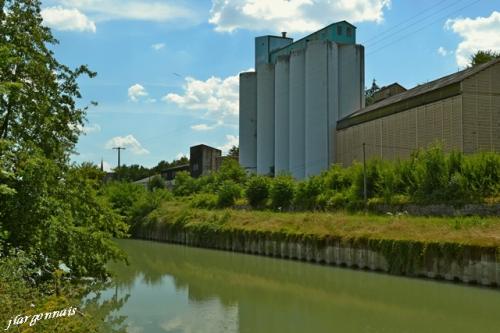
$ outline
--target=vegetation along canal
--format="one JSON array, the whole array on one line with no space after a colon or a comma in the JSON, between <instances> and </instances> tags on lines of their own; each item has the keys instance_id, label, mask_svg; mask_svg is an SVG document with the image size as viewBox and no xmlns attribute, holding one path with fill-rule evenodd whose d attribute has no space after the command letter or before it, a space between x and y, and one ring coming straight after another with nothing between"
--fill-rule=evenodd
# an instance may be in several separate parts
<instances>
[{"instance_id":1,"label":"vegetation along canal","mask_svg":"<svg viewBox=\"0 0 500 333\"><path fill-rule=\"evenodd\" d=\"M114 264L110 268L114 275L113 285L104 290L102 296L106 299L124 302L115 314L124 317L128 332L375 332L497 332L500 325L500 294L497 290L424 280L398 277L381 274L236 253L137 240L119 240L119 245L129 256L130 265Z\"/></svg>"}]
</instances>

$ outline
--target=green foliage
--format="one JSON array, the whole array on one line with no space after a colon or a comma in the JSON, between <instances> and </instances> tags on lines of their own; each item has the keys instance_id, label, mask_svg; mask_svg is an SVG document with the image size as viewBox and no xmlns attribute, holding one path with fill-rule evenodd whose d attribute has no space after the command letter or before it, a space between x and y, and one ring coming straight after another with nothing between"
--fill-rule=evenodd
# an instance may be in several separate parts
<instances>
[{"instance_id":1,"label":"green foliage","mask_svg":"<svg viewBox=\"0 0 500 333\"><path fill-rule=\"evenodd\" d=\"M271 204L274 209L289 209L292 204L295 193L295 183L292 177L288 176L278 176L272 181L270 189L270 194Z\"/></svg>"},{"instance_id":2,"label":"green foliage","mask_svg":"<svg viewBox=\"0 0 500 333\"><path fill-rule=\"evenodd\" d=\"M470 65L471 67L485 63L486 63L492 60L500 57L500 53L489 50L483 51L485 50L480 50L473 54L470 58Z\"/></svg>"},{"instance_id":3,"label":"green foliage","mask_svg":"<svg viewBox=\"0 0 500 333\"><path fill-rule=\"evenodd\" d=\"M234 205L236 200L241 197L241 193L242 191L241 186L236 183L232 180L225 180L221 185L217 193L218 198L217 199L217 205L220 207L229 207Z\"/></svg>"},{"instance_id":4,"label":"green foliage","mask_svg":"<svg viewBox=\"0 0 500 333\"><path fill-rule=\"evenodd\" d=\"M240 166L237 160L230 158L225 159L220 168L216 174L217 180L220 181L231 180L238 184L243 184L246 180L246 173L244 169Z\"/></svg>"},{"instance_id":5,"label":"green foliage","mask_svg":"<svg viewBox=\"0 0 500 333\"><path fill-rule=\"evenodd\" d=\"M218 195L210 193L200 193L195 195L194 195L191 202L191 206L195 208L200 208L213 209L217 207L218 205Z\"/></svg>"},{"instance_id":6,"label":"green foliage","mask_svg":"<svg viewBox=\"0 0 500 333\"><path fill-rule=\"evenodd\" d=\"M153 191L148 191L144 186L137 184L125 182L111 182L102 188L102 197L109 202L111 206L124 220L127 224L131 226L133 231L137 224L141 222L143 218L159 206L161 202L170 200L172 198L172 194L165 189L159 188Z\"/></svg>"},{"instance_id":7,"label":"green foliage","mask_svg":"<svg viewBox=\"0 0 500 333\"><path fill-rule=\"evenodd\" d=\"M308 179L297 184L297 189L296 194L294 200L294 206L299 209L306 210L313 210L318 208L318 197L323 193L325 189L325 185L322 176L313 176Z\"/></svg>"},{"instance_id":8,"label":"green foliage","mask_svg":"<svg viewBox=\"0 0 500 333\"><path fill-rule=\"evenodd\" d=\"M245 195L250 205L254 208L259 208L263 207L266 203L269 197L270 186L270 182L269 177L257 175L253 175L255 176L250 177L246 185Z\"/></svg>"},{"instance_id":9,"label":"green foliage","mask_svg":"<svg viewBox=\"0 0 500 333\"><path fill-rule=\"evenodd\" d=\"M153 191L157 189L165 189L166 187L166 185L164 179L159 175L155 175L149 180L148 185L148 189L151 191Z\"/></svg>"},{"instance_id":10,"label":"green foliage","mask_svg":"<svg viewBox=\"0 0 500 333\"><path fill-rule=\"evenodd\" d=\"M198 191L198 186L196 180L190 176L189 172L185 171L177 172L174 182L173 191L174 195L179 196L188 196L193 194Z\"/></svg>"}]
</instances>

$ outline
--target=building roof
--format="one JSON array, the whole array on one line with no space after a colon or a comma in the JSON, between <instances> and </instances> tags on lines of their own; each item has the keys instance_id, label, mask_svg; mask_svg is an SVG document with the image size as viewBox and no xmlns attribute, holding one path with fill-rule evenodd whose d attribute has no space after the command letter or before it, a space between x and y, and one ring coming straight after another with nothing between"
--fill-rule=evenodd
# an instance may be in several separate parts
<instances>
[{"instance_id":1,"label":"building roof","mask_svg":"<svg viewBox=\"0 0 500 333\"><path fill-rule=\"evenodd\" d=\"M174 166L163 170L162 173L164 173L170 171L175 171L189 169L190 165L188 164L183 164L175 166Z\"/></svg>"},{"instance_id":2,"label":"building roof","mask_svg":"<svg viewBox=\"0 0 500 333\"><path fill-rule=\"evenodd\" d=\"M380 112L379 116L370 117L366 114L379 113L374 111L386 109L390 107L392 111L388 114L394 113L442 99L461 93L460 87L453 89L444 89L460 83L464 80L500 62L500 57L483 64L475 66L424 84L418 85L411 89L384 99L376 103L361 109L341 119L337 123L337 129L346 128L363 122L381 117L386 116L388 112ZM438 94L433 94L435 98L428 99L424 98L419 98L427 94L440 91ZM418 97L419 102L408 103L408 101Z\"/></svg>"}]
</instances>

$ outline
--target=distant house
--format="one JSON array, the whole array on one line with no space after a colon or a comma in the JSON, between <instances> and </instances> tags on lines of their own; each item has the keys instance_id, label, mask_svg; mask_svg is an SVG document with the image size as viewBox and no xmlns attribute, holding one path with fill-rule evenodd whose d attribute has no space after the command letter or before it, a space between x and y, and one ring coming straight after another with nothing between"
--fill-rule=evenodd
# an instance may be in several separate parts
<instances>
[{"instance_id":1,"label":"distant house","mask_svg":"<svg viewBox=\"0 0 500 333\"><path fill-rule=\"evenodd\" d=\"M374 93L372 99L373 99L373 103L376 103L385 99L403 92L407 91L407 89L402 86L398 83L397 82L383 87Z\"/></svg>"},{"instance_id":2,"label":"distant house","mask_svg":"<svg viewBox=\"0 0 500 333\"><path fill-rule=\"evenodd\" d=\"M221 150L202 144L200 145L190 147L190 173L193 178L195 178L209 174L217 169L217 159L221 157L222 153Z\"/></svg>"}]
</instances>

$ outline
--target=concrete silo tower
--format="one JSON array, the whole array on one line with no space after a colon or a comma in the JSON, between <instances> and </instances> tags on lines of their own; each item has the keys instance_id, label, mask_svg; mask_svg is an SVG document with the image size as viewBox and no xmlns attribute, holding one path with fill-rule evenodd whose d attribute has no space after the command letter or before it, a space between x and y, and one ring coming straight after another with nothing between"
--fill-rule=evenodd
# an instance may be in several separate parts
<instances>
[{"instance_id":1,"label":"concrete silo tower","mask_svg":"<svg viewBox=\"0 0 500 333\"><path fill-rule=\"evenodd\" d=\"M334 162L336 121L364 106L364 47L355 43L355 27L344 20L328 26L295 42L284 34L280 37L276 36L257 37L255 45L255 72L240 74L240 162L243 167L261 174L289 173L298 179L317 174L326 169Z\"/></svg>"}]
</instances>

